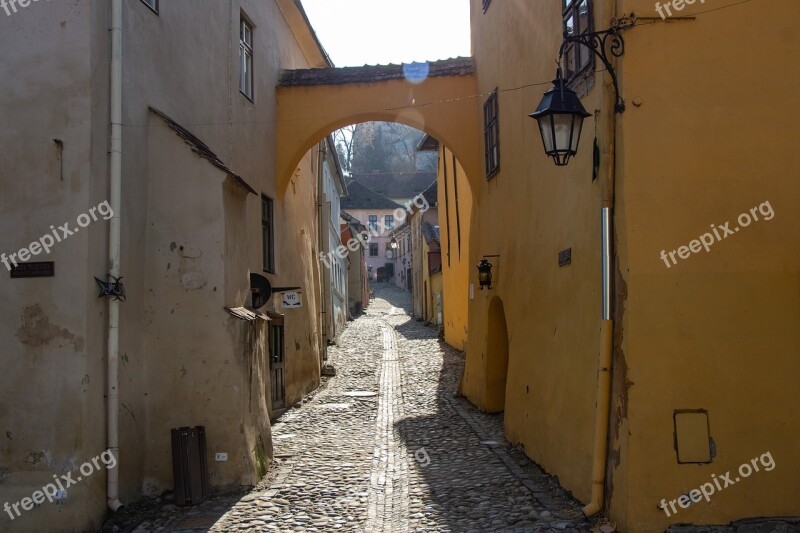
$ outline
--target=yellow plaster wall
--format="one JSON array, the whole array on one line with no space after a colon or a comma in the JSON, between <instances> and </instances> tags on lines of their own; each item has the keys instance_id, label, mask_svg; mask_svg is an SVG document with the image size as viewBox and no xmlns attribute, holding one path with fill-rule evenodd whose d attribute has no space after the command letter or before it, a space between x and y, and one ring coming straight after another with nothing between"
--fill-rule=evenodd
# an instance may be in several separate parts
<instances>
[{"instance_id":1,"label":"yellow plaster wall","mask_svg":"<svg viewBox=\"0 0 800 533\"><path fill-rule=\"evenodd\" d=\"M794 176L800 158L794 146L800 113L796 88L800 73L797 62L784 63L783 59L800 45L796 30L800 17L796 3L786 0L768 0L712 11L698 4L681 12L698 18L685 22L645 26L626 33L627 49L622 68L623 91L634 104L625 112L621 131L617 220L621 271L625 273L627 291L621 348L628 366L627 418L615 433L614 451L627 465L628 486L623 498L612 497L612 511L630 531L662 529L672 522L723 523L744 517L800 514L798 466L800 462L797 379L800 375L800 300L800 253L795 245L800 217L800 186ZM717 455L708 465L678 465L672 443L674 409L706 408ZM776 465L773 471L757 473L697 504L669 516L654 506L663 498L670 500L769 451ZM737 216L766 202L764 212L774 211L774 219L755 222L698 253L667 268L659 252L675 250L725 222L738 227ZM650 2L625 2L620 9L644 14L653 9ZM760 36L743 46L742 37L753 32ZM720 1L715 7L732 6L733 1Z\"/></svg>"},{"instance_id":2,"label":"yellow plaster wall","mask_svg":"<svg viewBox=\"0 0 800 533\"><path fill-rule=\"evenodd\" d=\"M557 476L564 486L585 502L589 499L594 419L595 385L600 335L600 184L591 180L591 160L586 151L566 168L556 168L543 152L536 122L528 117L553 79L561 29L560 4L545 2L494 1L485 15L480 0L472 0L472 33L479 94L474 112L481 118L483 102L492 91L499 88L500 172L490 180L481 179L473 191L476 202L471 223L469 280L475 285L474 300L470 301L468 349L462 392L474 403L485 410L505 409L506 437L523 445L527 455ZM508 334L508 372L504 406L497 405L498 392L489 386L487 368L495 366L497 352L488 348L490 300L497 297L502 301ZM479 290L475 265L483 255L500 255L492 258L494 280L492 290ZM572 265L558 267L558 251L572 248ZM582 148L591 147L593 120L586 123ZM589 110L598 106L597 90L582 100ZM482 140L482 127L476 134Z\"/></svg>"},{"instance_id":3,"label":"yellow plaster wall","mask_svg":"<svg viewBox=\"0 0 800 533\"><path fill-rule=\"evenodd\" d=\"M330 85L277 87L278 136L277 171L278 192L284 192L299 160L306 152L327 135L337 129L351 124L370 121L399 122L429 133L454 151L468 172L477 176L481 164L480 153L481 139L472 134L480 128L474 110L475 79L472 75L447 77L432 77L419 84L413 84L405 80L394 80L372 83Z\"/></svg>"},{"instance_id":4,"label":"yellow plaster wall","mask_svg":"<svg viewBox=\"0 0 800 533\"><path fill-rule=\"evenodd\" d=\"M617 69L628 110L618 117L615 224L615 348L607 503L620 531L663 531L670 523L723 524L738 518L800 514L797 441L800 322L800 253L794 245L800 214L800 186L794 176L800 154L792 146L798 120L798 62L788 61L800 44L796 30L800 15L792 1L696 3L680 13L697 18L661 23L652 1L617 1L618 14L636 12L641 25L625 32L626 52ZM600 313L600 180L592 182L591 145L596 129L593 116L586 120L579 154L567 167L557 168L544 155L536 123L527 117L550 85L561 36L560 4L493 1L485 15L480 0L472 0L473 45L480 95L499 87L500 173L472 190L476 197L470 246L472 264L485 254L496 254L494 289L478 292L475 268L468 272L476 288L469 315L469 347L462 391L481 408L492 409L493 394L487 385L489 303L496 295L502 300L508 325L509 365L505 404L506 435L585 503L589 498ZM673 442L673 411L706 408L716 455L710 465L678 464ZM690 243L714 224L719 225L767 201L775 211L773 220L757 222L668 269L658 254ZM657 507L662 498L673 499L731 470L769 451L777 466L770 472L761 471L670 517ZM580 94L584 106L604 120L610 111L601 98L608 74L597 72L591 90ZM607 1L593 1L596 28L608 27ZM557 253L572 247L572 264L558 268ZM601 151L608 145L600 122L596 131Z\"/></svg>"},{"instance_id":5,"label":"yellow plaster wall","mask_svg":"<svg viewBox=\"0 0 800 533\"><path fill-rule=\"evenodd\" d=\"M438 208L442 258L444 333L446 342L457 349L464 350L467 345L467 336L470 258L469 249L470 224L473 206L472 192L464 170L450 149L441 146L438 168ZM461 234L460 245L457 236L459 224Z\"/></svg>"}]
</instances>

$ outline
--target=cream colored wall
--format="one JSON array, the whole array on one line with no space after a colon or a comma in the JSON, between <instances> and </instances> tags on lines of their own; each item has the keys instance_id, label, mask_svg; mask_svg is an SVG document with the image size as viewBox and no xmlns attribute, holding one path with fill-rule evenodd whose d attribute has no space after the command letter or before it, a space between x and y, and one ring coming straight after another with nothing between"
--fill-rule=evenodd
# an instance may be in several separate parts
<instances>
[{"instance_id":1,"label":"cream colored wall","mask_svg":"<svg viewBox=\"0 0 800 533\"><path fill-rule=\"evenodd\" d=\"M457 349L464 350L467 346L470 260L469 250L470 224L473 207L472 193L463 168L450 150L441 146L438 167L438 208L442 258L444 333L446 342ZM459 225L461 235L460 244L458 237ZM456 187L458 194L456 198Z\"/></svg>"},{"instance_id":2,"label":"cream colored wall","mask_svg":"<svg viewBox=\"0 0 800 533\"><path fill-rule=\"evenodd\" d=\"M144 296L145 313L142 319L146 368L146 386L143 392L148 408L142 421L147 440L142 492L152 497L172 488L172 464L170 428L205 425L209 453L224 452L230 454L227 462L208 461L211 486L230 486L257 482L251 451L259 438L269 444L270 434L263 384L265 358L259 342L245 346L252 328L260 328L263 337L263 326L248 324L229 315L223 308L241 306L248 295L249 279L241 265L247 262L247 245L243 234L234 229L243 227L247 192L229 181L227 175L196 155L171 129L165 128L156 116L150 130L148 153L149 175L146 274L148 290ZM228 420L253 433L244 439ZM255 405L247 405L247 399L257 398Z\"/></svg>"},{"instance_id":3,"label":"cream colored wall","mask_svg":"<svg viewBox=\"0 0 800 533\"><path fill-rule=\"evenodd\" d=\"M228 463L209 461L212 486L255 483L271 452L267 406L269 387L264 333L229 317L221 307L248 303L249 271L261 272L260 200L244 193L225 174L200 158L158 119L153 122L147 106L159 108L195 134L260 193L276 198L278 273L270 278L275 286L300 285L304 290L304 307L287 316L289 401L300 397L319 382L319 360L314 292L319 277L315 258L314 176L309 155L303 158L298 189L279 200L275 184L275 87L281 69L317 65L322 54L308 50L308 34L299 44L276 2L161 1L158 16L138 0L125 0L123 16L124 55L122 269L129 300L122 305L120 336L120 479L124 503L171 486L170 426L206 424L209 452L228 451ZM3 228L2 251L16 250L48 231L49 224L62 224L107 199L108 87L108 3L78 0L68 3L34 3L10 17L0 16L2 150L0 172ZM9 436L0 457L5 469L0 497L13 502L103 451L105 444L105 301L98 299L94 276L103 277L106 268L107 222L96 222L40 259L57 261L55 279L0 281L0 307L11 319L0 326L0 352L7 369L0 410ZM105 512L105 475L98 473L70 489L66 502L41 506L11 524L0 515L0 529L40 531L55 522L69 530L96 530ZM255 22L255 104L238 92L238 22L242 10ZM62 177L53 138L64 140ZM185 288L204 277L202 288Z\"/></svg>"},{"instance_id":4,"label":"cream colored wall","mask_svg":"<svg viewBox=\"0 0 800 533\"><path fill-rule=\"evenodd\" d=\"M206 0L202 10L186 1L162 3L158 17L136 0L128 0L126 14L126 124L146 124L147 106L156 107L193 132L258 192L275 199L276 273L263 273L261 247L261 199L251 194L228 214L238 220L239 232L230 234L224 251L225 233L194 251L211 261L204 266L206 274L224 272L221 302L207 300L204 312L197 304L180 334L172 333L178 346L191 346L199 329L216 339L204 345L216 347L215 363L242 361L244 366L232 367L227 386L242 388L243 378L259 363L264 347L257 342L245 349L250 330L230 320L221 307L249 304L248 271L265 274L274 286L300 286L303 290L304 307L286 311L286 401L290 406L319 383L319 339L316 289L320 279L316 262L315 171L307 154L297 171L303 182L280 200L271 170L275 146L273 89L281 69L309 65L275 2L222 4ZM258 456L270 452L269 432L263 405L249 407L254 417L243 441L213 434L238 435L239 401L235 405L217 405L207 413L208 450L229 451L228 463L211 463L212 485L253 484L263 467ZM162 460L148 460L146 477L142 481L142 491L170 482L170 463L166 460L168 429L176 420L164 413L166 404L174 405L171 392L163 397L148 397L148 432L155 443L147 452ZM241 11L254 22L255 89L253 102L238 92L238 26ZM142 143L151 142L153 133L147 128L131 128L125 138L127 153L124 176L148 176L167 162L157 164L141 151ZM153 347L139 354L135 347L141 332L131 325L123 329L123 347L131 346L131 358L174 357L160 334L150 341ZM220 230L225 219L221 203L214 209L195 210L183 214L197 226L197 216ZM195 386L211 398L218 369L196 364ZM147 364L149 378L184 384L186 366L159 373L157 365ZM139 210L131 209L126 227L132 236L147 223ZM136 278L137 255L127 257L134 287L145 282ZM171 191L166 200L192 194L192 182L186 180L183 192ZM196 185L195 195L213 198L221 192ZM269 376L258 384L266 388L256 395L269 398ZM247 240L230 256L233 238ZM174 176L194 175L183 167L173 168ZM129 180L127 198L135 198L138 190ZM122 387L123 398L141 393ZM203 43L197 43L197 28L203 28ZM180 220L174 211L167 214L167 221ZM160 196L151 194L147 202L156 203ZM150 249L163 243L150 241L146 245ZM131 417L123 428L136 427ZM217 65L229 65L231 70L219 71ZM208 18L221 22L209 28ZM187 89L203 86L203 92ZM266 120L252 121L257 114ZM193 401L187 391L186 404ZM187 298L176 294L177 301Z\"/></svg>"},{"instance_id":5,"label":"cream colored wall","mask_svg":"<svg viewBox=\"0 0 800 533\"><path fill-rule=\"evenodd\" d=\"M101 74L107 71L107 29L92 24L95 17L104 17L104 5L86 0L67 3L33 3L8 16L0 15L0 182L0 253L14 253L66 222L75 229L77 216L106 200L106 128L101 115L107 107L107 85ZM104 272L108 222L101 219L53 247L49 255L38 254L29 261L55 261L55 278L11 279L6 267L0 264L0 367L0 418L3 436L0 451L0 502L16 503L53 480L53 476L68 473L105 450L104 324L105 302L97 298L98 288L92 276ZM105 508L105 474L99 472L70 487L62 505L48 503L24 512L12 521L4 510L0 515L0 530L18 532L45 530L44 525L57 523L75 530L95 529ZM61 139L65 145L61 163L53 139ZM102 125L103 136L92 129ZM103 150L96 149L101 138Z\"/></svg>"}]
</instances>

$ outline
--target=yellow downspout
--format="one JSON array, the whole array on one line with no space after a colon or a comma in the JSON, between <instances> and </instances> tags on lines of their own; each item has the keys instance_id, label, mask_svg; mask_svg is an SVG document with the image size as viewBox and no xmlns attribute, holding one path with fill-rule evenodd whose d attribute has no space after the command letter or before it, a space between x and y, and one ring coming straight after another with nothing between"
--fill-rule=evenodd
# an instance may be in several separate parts
<instances>
[{"instance_id":1,"label":"yellow downspout","mask_svg":"<svg viewBox=\"0 0 800 533\"><path fill-rule=\"evenodd\" d=\"M608 429L610 401L611 369L613 343L613 320L601 320L601 344L598 374L597 397L597 404L592 475L591 502L582 509L585 516L591 516L602 510L603 506Z\"/></svg>"},{"instance_id":2,"label":"yellow downspout","mask_svg":"<svg viewBox=\"0 0 800 533\"><path fill-rule=\"evenodd\" d=\"M595 428L593 452L591 501L582 510L585 516L591 516L603 510L608 433L610 414L611 372L612 362L614 325L611 316L612 285L611 281L612 261L614 191L615 187L615 173L616 95L613 88L601 81L603 106L606 110L603 132L605 138L601 182L602 291L603 297L600 330L600 351L598 365ZM607 0L604 4L603 17L604 23L610 22L616 15L616 0Z\"/></svg>"}]
</instances>

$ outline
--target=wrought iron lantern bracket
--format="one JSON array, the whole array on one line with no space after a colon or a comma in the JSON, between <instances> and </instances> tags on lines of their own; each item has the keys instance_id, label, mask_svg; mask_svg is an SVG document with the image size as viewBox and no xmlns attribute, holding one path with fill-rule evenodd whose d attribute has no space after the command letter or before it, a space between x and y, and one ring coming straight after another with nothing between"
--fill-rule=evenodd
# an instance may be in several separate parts
<instances>
[{"instance_id":1,"label":"wrought iron lantern bracket","mask_svg":"<svg viewBox=\"0 0 800 533\"><path fill-rule=\"evenodd\" d=\"M616 94L615 111L621 114L625 109L625 103L621 96L616 71L612 63L613 58L620 58L625 52L625 43L621 31L634 26L636 21L635 15L612 20L612 26L604 31L586 32L579 35L571 36L564 33L563 40L560 48L558 61L559 66L568 45L573 44L581 45L589 49L603 64L611 77Z\"/></svg>"}]
</instances>

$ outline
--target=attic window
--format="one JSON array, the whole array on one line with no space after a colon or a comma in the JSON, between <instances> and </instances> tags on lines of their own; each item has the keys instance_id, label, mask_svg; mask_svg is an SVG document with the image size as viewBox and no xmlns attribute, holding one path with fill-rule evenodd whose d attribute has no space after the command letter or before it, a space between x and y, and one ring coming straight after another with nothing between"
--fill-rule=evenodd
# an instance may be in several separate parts
<instances>
[{"instance_id":1,"label":"attic window","mask_svg":"<svg viewBox=\"0 0 800 533\"><path fill-rule=\"evenodd\" d=\"M141 0L144 4L148 6L154 13L158 14L158 0Z\"/></svg>"}]
</instances>

